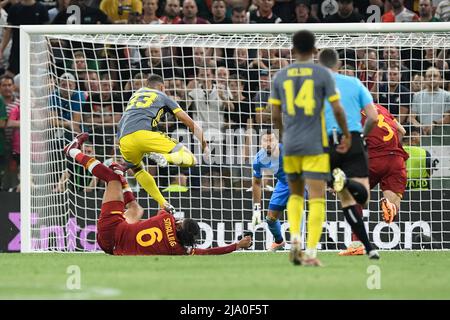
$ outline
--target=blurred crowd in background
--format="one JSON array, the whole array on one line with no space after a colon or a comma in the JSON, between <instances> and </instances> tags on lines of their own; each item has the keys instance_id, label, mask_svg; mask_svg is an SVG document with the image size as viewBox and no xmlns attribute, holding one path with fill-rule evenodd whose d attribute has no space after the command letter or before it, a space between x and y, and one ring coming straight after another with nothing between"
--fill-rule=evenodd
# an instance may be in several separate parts
<instances>
[{"instance_id":1,"label":"blurred crowd in background","mask_svg":"<svg viewBox=\"0 0 450 320\"><path fill-rule=\"evenodd\" d=\"M189 172L158 172L159 177L172 177L171 181L159 182L164 186L200 186L219 190L225 187L247 188L252 175L238 169L251 165L251 135L246 134L250 130L259 131L270 126L271 121L267 103L273 74L293 61L289 49L230 49L195 47L157 47L109 46L49 38L51 84L48 111L52 126L59 129L53 147L58 150L77 133L88 130L93 138L85 151L113 158L117 153L115 146L115 130L122 113L132 93L143 86L148 75L152 73L163 76L168 95L174 98L205 129L209 141L218 145L216 152L226 154L230 146L241 145L244 164L237 166L226 161L219 165L200 166ZM434 22L450 20L450 1L418 0L283 0L164 0L60 0L56 1L16 0L2 0L0 4L1 11L0 84L0 188L4 191L20 191L20 99L19 30L13 27L25 24L64 24L71 23L92 24L200 24L279 23L328 23L377 22L377 13L382 22ZM357 77L368 87L376 102L387 108L407 129L407 144L422 148L421 137L437 135L443 136L450 121L450 52L445 48L418 48L389 46L383 47L339 50L342 62L341 72ZM88 190L96 187L97 182L71 166L55 182L55 192L62 192L67 179L79 179L74 183ZM159 123L162 130L177 138L184 135L186 129L169 117ZM68 8L72 5L79 6L81 14L79 21ZM235 135L229 140L226 130L240 130L241 135ZM430 162L431 156L427 151L424 161ZM429 178L433 170L430 163L427 168ZM203 178L188 181L187 176Z\"/></svg>"}]
</instances>

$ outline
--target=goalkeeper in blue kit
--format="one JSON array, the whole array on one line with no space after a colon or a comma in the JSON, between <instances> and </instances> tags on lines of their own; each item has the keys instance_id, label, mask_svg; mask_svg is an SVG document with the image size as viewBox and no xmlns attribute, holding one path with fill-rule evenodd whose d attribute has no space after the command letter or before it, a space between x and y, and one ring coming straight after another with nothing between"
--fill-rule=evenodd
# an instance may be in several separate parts
<instances>
[{"instance_id":1,"label":"goalkeeper in blue kit","mask_svg":"<svg viewBox=\"0 0 450 320\"><path fill-rule=\"evenodd\" d=\"M285 244L281 231L281 224L279 219L286 207L290 194L288 184L286 180L286 176L283 170L282 159L282 145L271 131L266 131L261 138L261 148L254 158L253 165L253 178L252 182L253 202L253 210L252 223L254 227L261 223L261 194L263 171L270 171L276 178L277 182L270 200L266 220L269 229L274 238L274 242L268 250L274 252L284 248Z\"/></svg>"}]
</instances>

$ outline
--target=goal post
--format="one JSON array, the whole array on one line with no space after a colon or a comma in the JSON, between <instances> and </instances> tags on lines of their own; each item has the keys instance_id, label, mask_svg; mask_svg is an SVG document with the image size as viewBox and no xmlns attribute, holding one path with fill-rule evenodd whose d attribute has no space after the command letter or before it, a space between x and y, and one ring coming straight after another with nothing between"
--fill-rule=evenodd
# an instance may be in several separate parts
<instances>
[{"instance_id":1,"label":"goal post","mask_svg":"<svg viewBox=\"0 0 450 320\"><path fill-rule=\"evenodd\" d=\"M270 115L260 110L266 103L267 88L261 88L283 64L292 62L291 35L298 30L307 29L316 33L318 48L330 47L339 50L347 68L357 74L370 71L364 63L365 55L371 48L377 52L377 65L391 61L381 58L384 49L392 47L406 53L408 70L400 70L410 94L409 107L423 109L414 100L413 75L427 71L413 69L428 57L418 61L413 52L431 49L444 52L442 57L431 57L442 62L443 84L449 88L450 50L450 23L293 24L201 25L46 25L20 26L21 106L21 251L99 251L95 243L96 225L104 186L98 183L91 189L92 177L74 164L70 164L61 154L61 147L78 128L91 130L93 154L103 160L119 157L115 138L117 119L128 102L129 94L139 86L141 74L160 73L171 95L179 99L193 117L207 127L217 163L210 163L202 158L197 141L181 126L170 118L162 119L160 129L174 138L179 138L193 151L200 163L199 168L183 171L173 168L166 170L157 169L146 160L146 165L153 173L168 200L186 217L192 217L199 221L202 230L201 247L229 244L244 229L252 229L251 164L261 142L262 129L271 125ZM406 191L398 220L390 226L381 221L378 207L379 189L372 191L371 202L364 219L372 240L379 249L450 249L450 126L444 124L420 140L419 145L431 154L431 160L439 160L432 173L428 190ZM321 243L322 250L341 249L350 243L350 231L339 211L336 197L327 195L327 218ZM272 239L264 221L255 231L254 250L266 250ZM155 214L157 207L140 189L138 200L150 214ZM268 173L263 198L265 213L274 182ZM170 191L173 184L180 184L189 191ZM281 229L288 238L288 225L284 215ZM416 84L422 88L427 84L425 78L419 78ZM435 119L435 110L422 115ZM243 59L237 52L239 48L245 50ZM77 67L76 55L85 67ZM373 89L373 95L381 95L379 89ZM241 67L238 59L247 61ZM67 87L72 80L75 87Z\"/></svg>"}]
</instances>

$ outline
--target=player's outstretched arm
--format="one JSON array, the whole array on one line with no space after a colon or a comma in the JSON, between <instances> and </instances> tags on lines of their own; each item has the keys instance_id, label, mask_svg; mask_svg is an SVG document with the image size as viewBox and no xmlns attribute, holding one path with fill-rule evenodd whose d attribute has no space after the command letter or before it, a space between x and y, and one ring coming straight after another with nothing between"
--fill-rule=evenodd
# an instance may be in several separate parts
<instances>
[{"instance_id":1,"label":"player's outstretched arm","mask_svg":"<svg viewBox=\"0 0 450 320\"><path fill-rule=\"evenodd\" d=\"M347 120L346 122L345 112L342 106L341 105L340 100L335 100L332 102L330 102L331 106L332 106L334 115L337 122L343 133L343 136L341 142L337 148L335 150L341 153L345 153L350 149L351 145L352 138L347 126Z\"/></svg>"},{"instance_id":2,"label":"player's outstretched arm","mask_svg":"<svg viewBox=\"0 0 450 320\"><path fill-rule=\"evenodd\" d=\"M371 104L366 105L364 109L364 111L366 115L366 120L364 125L363 132L364 137L368 136L368 135L377 123L378 115L377 109L373 103L369 103Z\"/></svg>"},{"instance_id":3,"label":"player's outstretched arm","mask_svg":"<svg viewBox=\"0 0 450 320\"><path fill-rule=\"evenodd\" d=\"M230 253L242 248L246 249L250 247L252 243L252 239L251 236L245 236L238 242L227 246L205 249L199 249L195 248L191 250L191 255L220 255Z\"/></svg>"},{"instance_id":4,"label":"player's outstretched arm","mask_svg":"<svg viewBox=\"0 0 450 320\"><path fill-rule=\"evenodd\" d=\"M189 128L191 132L195 135L200 142L202 147L202 150L204 153L208 146L207 142L206 142L202 128L183 110L181 110L175 114L176 117Z\"/></svg>"}]
</instances>

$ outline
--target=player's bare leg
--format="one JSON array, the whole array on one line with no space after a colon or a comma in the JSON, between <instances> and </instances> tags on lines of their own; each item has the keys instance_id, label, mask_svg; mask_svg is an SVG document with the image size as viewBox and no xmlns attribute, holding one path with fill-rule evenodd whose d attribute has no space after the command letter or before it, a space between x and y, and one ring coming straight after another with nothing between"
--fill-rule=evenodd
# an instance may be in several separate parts
<instances>
[{"instance_id":1,"label":"player's bare leg","mask_svg":"<svg viewBox=\"0 0 450 320\"><path fill-rule=\"evenodd\" d=\"M317 257L317 246L321 237L326 208L325 203L326 181L317 179L305 179L305 182L308 187L309 197L308 201L309 203L309 210L307 230L307 244L304 257L301 263L306 266L322 266L322 264Z\"/></svg>"},{"instance_id":2,"label":"player's bare leg","mask_svg":"<svg viewBox=\"0 0 450 320\"><path fill-rule=\"evenodd\" d=\"M267 215L266 218L266 222L268 223L269 229L274 236L275 237L277 236L282 239L279 239L274 241L268 251L275 252L283 249L285 245L285 241L282 238L281 234L277 235L279 231L279 216L281 215L281 211L269 210ZM278 226L271 226L270 223L274 223L272 224L278 223Z\"/></svg>"},{"instance_id":3,"label":"player's bare leg","mask_svg":"<svg viewBox=\"0 0 450 320\"><path fill-rule=\"evenodd\" d=\"M401 197L396 193L390 190L384 190L383 193L383 197L380 201L380 206L383 213L383 217L386 223L392 223L400 207L400 205Z\"/></svg>"},{"instance_id":4,"label":"player's bare leg","mask_svg":"<svg viewBox=\"0 0 450 320\"><path fill-rule=\"evenodd\" d=\"M300 233L302 216L303 216L304 206L304 181L299 176L294 179L291 177L289 177L288 181L290 192L289 199L287 205L288 219L290 226L291 244L291 248L289 256L290 261L295 265L302 265L303 255L301 248L301 237Z\"/></svg>"}]
</instances>

